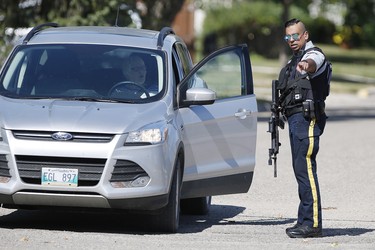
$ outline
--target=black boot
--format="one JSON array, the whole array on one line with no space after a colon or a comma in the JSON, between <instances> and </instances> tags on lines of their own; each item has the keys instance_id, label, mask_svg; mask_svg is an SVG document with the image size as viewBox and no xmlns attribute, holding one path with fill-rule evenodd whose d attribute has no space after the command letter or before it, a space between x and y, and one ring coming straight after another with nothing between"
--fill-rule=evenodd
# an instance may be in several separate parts
<instances>
[{"instance_id":1,"label":"black boot","mask_svg":"<svg viewBox=\"0 0 375 250\"><path fill-rule=\"evenodd\" d=\"M303 224L301 224L297 222L296 224L291 227L286 228L286 233L287 233L291 230L293 230L297 228L302 225Z\"/></svg>"},{"instance_id":2,"label":"black boot","mask_svg":"<svg viewBox=\"0 0 375 250\"><path fill-rule=\"evenodd\" d=\"M301 238L318 237L322 237L322 228L317 228L306 226L301 225L292 229L292 228L286 231L287 235L292 238Z\"/></svg>"}]
</instances>

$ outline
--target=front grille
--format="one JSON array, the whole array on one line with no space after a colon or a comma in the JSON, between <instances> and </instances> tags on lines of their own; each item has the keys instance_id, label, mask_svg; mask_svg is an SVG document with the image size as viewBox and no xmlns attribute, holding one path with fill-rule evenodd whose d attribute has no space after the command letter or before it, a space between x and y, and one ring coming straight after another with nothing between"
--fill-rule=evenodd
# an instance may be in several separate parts
<instances>
[{"instance_id":1,"label":"front grille","mask_svg":"<svg viewBox=\"0 0 375 250\"><path fill-rule=\"evenodd\" d=\"M112 173L112 178L111 176L110 182L121 182L132 181L142 176L148 176L146 172L137 164L131 161L123 160L117 160L116 165L115 163L114 169Z\"/></svg>"},{"instance_id":2,"label":"front grille","mask_svg":"<svg viewBox=\"0 0 375 250\"><path fill-rule=\"evenodd\" d=\"M41 171L43 167L56 168L65 168L78 169L78 186L95 186L99 181L101 177L105 165L106 159L81 158L63 157L54 157L34 156L30 156L16 155L16 161L19 174L23 182L30 184L41 184Z\"/></svg>"},{"instance_id":3,"label":"front grille","mask_svg":"<svg viewBox=\"0 0 375 250\"><path fill-rule=\"evenodd\" d=\"M104 143L109 142L113 139L114 135L110 134L85 133L69 132L72 136L72 139L68 141L79 142L92 142L96 143L99 142ZM13 132L13 136L17 139L30 140L34 140L53 141L52 135L56 132L50 131L34 131L14 130L16 131L11 131Z\"/></svg>"},{"instance_id":4,"label":"front grille","mask_svg":"<svg viewBox=\"0 0 375 250\"><path fill-rule=\"evenodd\" d=\"M6 155L1 154L0 157L0 176L3 177L9 177L9 178L11 177L10 172L10 170L8 166L8 160L6 159Z\"/></svg>"}]
</instances>

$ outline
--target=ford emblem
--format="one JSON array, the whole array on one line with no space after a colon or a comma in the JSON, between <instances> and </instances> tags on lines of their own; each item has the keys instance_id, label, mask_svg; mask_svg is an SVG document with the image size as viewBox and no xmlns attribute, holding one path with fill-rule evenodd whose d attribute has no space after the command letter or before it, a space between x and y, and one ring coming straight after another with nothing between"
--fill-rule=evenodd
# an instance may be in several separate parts
<instances>
[{"instance_id":1,"label":"ford emblem","mask_svg":"<svg viewBox=\"0 0 375 250\"><path fill-rule=\"evenodd\" d=\"M52 136L53 139L59 141L67 141L73 139L73 138L72 134L65 132L55 132L57 133L53 133Z\"/></svg>"}]
</instances>

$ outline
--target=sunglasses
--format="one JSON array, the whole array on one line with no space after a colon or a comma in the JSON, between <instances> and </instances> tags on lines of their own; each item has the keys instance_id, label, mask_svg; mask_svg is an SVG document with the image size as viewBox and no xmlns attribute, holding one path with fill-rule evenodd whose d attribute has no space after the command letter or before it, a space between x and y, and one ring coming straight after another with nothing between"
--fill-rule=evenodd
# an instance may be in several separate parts
<instances>
[{"instance_id":1,"label":"sunglasses","mask_svg":"<svg viewBox=\"0 0 375 250\"><path fill-rule=\"evenodd\" d=\"M299 41L301 36L306 32L303 32L300 36L299 33L295 33L290 35L285 35L284 38L285 41L288 42L292 39L295 41Z\"/></svg>"}]
</instances>

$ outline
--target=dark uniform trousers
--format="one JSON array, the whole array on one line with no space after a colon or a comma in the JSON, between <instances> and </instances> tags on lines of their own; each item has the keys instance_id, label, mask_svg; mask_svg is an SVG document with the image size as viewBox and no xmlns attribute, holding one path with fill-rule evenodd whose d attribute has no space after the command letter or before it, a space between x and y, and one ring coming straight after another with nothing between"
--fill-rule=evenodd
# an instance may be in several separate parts
<instances>
[{"instance_id":1,"label":"dark uniform trousers","mask_svg":"<svg viewBox=\"0 0 375 250\"><path fill-rule=\"evenodd\" d=\"M288 117L289 133L292 156L292 161L294 173L298 184L298 190L300 201L298 212L298 219L297 223L313 227L322 227L321 199L317 174L317 168L316 157L319 150L319 143L320 135L323 133L326 121L326 117L324 113L318 121L314 117L314 119L305 118L302 112L298 112Z\"/></svg>"}]
</instances>

